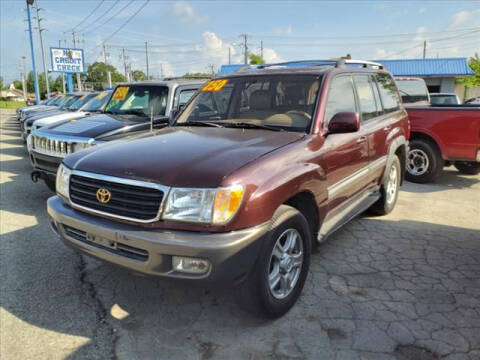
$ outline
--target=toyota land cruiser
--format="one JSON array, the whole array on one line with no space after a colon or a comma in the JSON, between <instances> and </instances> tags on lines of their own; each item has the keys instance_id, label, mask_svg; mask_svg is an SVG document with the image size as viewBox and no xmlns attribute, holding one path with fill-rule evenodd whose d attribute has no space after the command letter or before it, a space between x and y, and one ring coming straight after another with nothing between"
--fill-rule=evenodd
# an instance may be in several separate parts
<instances>
[{"instance_id":1,"label":"toyota land cruiser","mask_svg":"<svg viewBox=\"0 0 480 360\"><path fill-rule=\"evenodd\" d=\"M194 97L171 125L160 130L157 135L125 142L111 143L67 156L58 169L56 187L57 195L47 201L53 228L65 243L83 253L137 272L200 283L227 283L235 286L242 304L257 313L272 317L280 316L290 309L300 295L309 269L312 247L355 216L368 209L378 214L390 213L396 203L405 168L408 143L408 120L393 79L378 63L339 60L335 61L318 61L318 66L290 67L286 64L248 70L210 81Z\"/></svg>"}]
</instances>

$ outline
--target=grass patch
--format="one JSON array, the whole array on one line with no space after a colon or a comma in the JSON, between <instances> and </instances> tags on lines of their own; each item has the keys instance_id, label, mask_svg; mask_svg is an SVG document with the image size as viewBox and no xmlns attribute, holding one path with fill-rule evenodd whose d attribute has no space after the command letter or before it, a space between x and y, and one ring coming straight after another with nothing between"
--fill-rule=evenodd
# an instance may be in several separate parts
<instances>
[{"instance_id":1,"label":"grass patch","mask_svg":"<svg viewBox=\"0 0 480 360\"><path fill-rule=\"evenodd\" d=\"M25 106L25 102L21 101L23 102L10 101L0 100L0 108L11 109L15 109L21 106Z\"/></svg>"}]
</instances>

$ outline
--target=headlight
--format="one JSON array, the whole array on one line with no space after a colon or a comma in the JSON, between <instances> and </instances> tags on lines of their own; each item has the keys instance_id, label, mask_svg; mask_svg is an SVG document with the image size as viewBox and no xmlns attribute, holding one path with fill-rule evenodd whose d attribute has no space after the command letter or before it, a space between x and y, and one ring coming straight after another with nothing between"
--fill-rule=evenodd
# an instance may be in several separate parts
<instances>
[{"instance_id":1,"label":"headlight","mask_svg":"<svg viewBox=\"0 0 480 360\"><path fill-rule=\"evenodd\" d=\"M163 216L163 219L170 220L174 220L190 222L209 223L217 225L226 223L231 220L240 206L243 198L244 190L242 186L238 185L234 185L229 187L214 189L178 188L172 188L168 196Z\"/></svg>"},{"instance_id":2,"label":"headlight","mask_svg":"<svg viewBox=\"0 0 480 360\"><path fill-rule=\"evenodd\" d=\"M69 199L69 181L71 173L71 170L62 164L60 164L60 165L57 172L56 181L56 192L60 195L61 195L67 199Z\"/></svg>"}]
</instances>

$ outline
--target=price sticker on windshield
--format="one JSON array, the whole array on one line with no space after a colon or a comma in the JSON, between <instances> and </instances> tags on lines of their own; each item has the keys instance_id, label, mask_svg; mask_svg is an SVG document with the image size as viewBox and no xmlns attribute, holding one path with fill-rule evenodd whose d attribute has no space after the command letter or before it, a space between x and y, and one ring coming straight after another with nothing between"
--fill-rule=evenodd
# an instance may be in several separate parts
<instances>
[{"instance_id":1,"label":"price sticker on windshield","mask_svg":"<svg viewBox=\"0 0 480 360\"><path fill-rule=\"evenodd\" d=\"M222 79L218 80L212 80L207 83L202 89L203 92L215 92L219 91L227 84L228 80L226 79Z\"/></svg>"},{"instance_id":2,"label":"price sticker on windshield","mask_svg":"<svg viewBox=\"0 0 480 360\"><path fill-rule=\"evenodd\" d=\"M123 101L128 93L129 89L129 87L127 86L122 86L116 88L115 92L112 97L113 100L118 100Z\"/></svg>"},{"instance_id":3,"label":"price sticker on windshield","mask_svg":"<svg viewBox=\"0 0 480 360\"><path fill-rule=\"evenodd\" d=\"M98 99L102 99L108 95L108 92L102 92L98 94L96 98Z\"/></svg>"}]
</instances>

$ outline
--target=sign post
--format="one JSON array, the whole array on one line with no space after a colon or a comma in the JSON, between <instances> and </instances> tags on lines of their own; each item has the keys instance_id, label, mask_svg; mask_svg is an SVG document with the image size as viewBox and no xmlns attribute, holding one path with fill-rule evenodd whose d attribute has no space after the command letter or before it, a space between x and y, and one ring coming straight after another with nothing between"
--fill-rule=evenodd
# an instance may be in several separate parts
<instances>
[{"instance_id":1,"label":"sign post","mask_svg":"<svg viewBox=\"0 0 480 360\"><path fill-rule=\"evenodd\" d=\"M29 33L30 45L32 60L32 66L34 82L35 96L36 100L36 104L39 104L40 100L38 81L35 63L34 49L32 35L32 29L30 11L30 5L34 4L33 3L33 0L27 0L27 9L28 29Z\"/></svg>"},{"instance_id":2,"label":"sign post","mask_svg":"<svg viewBox=\"0 0 480 360\"><path fill-rule=\"evenodd\" d=\"M59 72L66 73L67 77L67 86L68 92L74 92L72 73L85 73L85 67L84 54L83 49L65 48L50 48L51 61L52 67L52 72Z\"/></svg>"}]
</instances>

